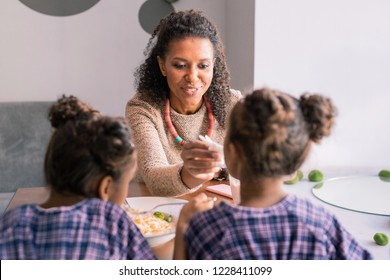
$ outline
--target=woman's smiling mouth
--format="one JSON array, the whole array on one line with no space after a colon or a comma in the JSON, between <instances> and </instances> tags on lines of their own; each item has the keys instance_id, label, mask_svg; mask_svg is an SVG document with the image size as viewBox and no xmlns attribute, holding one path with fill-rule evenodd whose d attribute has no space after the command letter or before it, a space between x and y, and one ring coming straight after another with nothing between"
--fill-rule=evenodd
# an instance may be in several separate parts
<instances>
[{"instance_id":1,"label":"woman's smiling mouth","mask_svg":"<svg viewBox=\"0 0 390 280\"><path fill-rule=\"evenodd\" d=\"M181 87L182 91L186 94L189 95L193 95L197 94L202 87L203 86L199 86L197 87Z\"/></svg>"}]
</instances>

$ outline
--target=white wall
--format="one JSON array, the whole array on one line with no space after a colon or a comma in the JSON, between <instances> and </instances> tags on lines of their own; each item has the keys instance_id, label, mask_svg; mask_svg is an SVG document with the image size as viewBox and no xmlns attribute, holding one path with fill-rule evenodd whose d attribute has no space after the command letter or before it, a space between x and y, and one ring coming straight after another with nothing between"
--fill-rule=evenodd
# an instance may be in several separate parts
<instances>
[{"instance_id":1,"label":"white wall","mask_svg":"<svg viewBox=\"0 0 390 280\"><path fill-rule=\"evenodd\" d=\"M390 169L389 152L386 145L390 142L389 122L390 113L390 1L384 0L271 0L196 0L181 0L173 4L176 10L195 8L203 9L217 25L225 42L227 56L232 76L232 86L245 92L252 88L266 85L288 91L296 95L304 91L316 91L327 95L334 99L340 111L334 135L315 148L308 164L315 166L382 166ZM54 17L37 13L15 0L1 0L0 5L0 102L10 101L55 100L61 93L75 94L106 114L123 115L126 102L134 93L133 72L143 58L143 52L149 36L138 24L138 11L145 0L102 0L84 13L67 17Z\"/></svg>"},{"instance_id":2,"label":"white wall","mask_svg":"<svg viewBox=\"0 0 390 280\"><path fill-rule=\"evenodd\" d=\"M142 59L142 51L149 35L141 29L138 23L138 10L143 1L139 0L129 1L124 0L108 1L101 1L93 7L85 12L74 16L62 17L48 16L31 10L18 1L8 1L0 2L0 75L1 79L0 90L1 94L0 101L14 101L55 100L61 93L74 94L106 113L116 115L123 115L125 103L133 91L132 70Z\"/></svg>"},{"instance_id":3,"label":"white wall","mask_svg":"<svg viewBox=\"0 0 390 280\"><path fill-rule=\"evenodd\" d=\"M254 79L254 51L255 29L255 0L227 0L226 11L226 37L225 41L226 51L226 55L231 75L231 84L232 88L241 90L243 93L251 91L253 89Z\"/></svg>"},{"instance_id":4,"label":"white wall","mask_svg":"<svg viewBox=\"0 0 390 280\"><path fill-rule=\"evenodd\" d=\"M0 5L0 102L17 101L39 101L56 100L62 93L74 94L106 114L117 115L123 115L126 102L134 93L134 82L133 75L134 71L144 58L143 53L150 35L143 30L138 21L138 11L145 0L102 0L88 10L80 14L64 17L58 17L45 15L32 10L16 0L1 0ZM225 37L225 0L199 0L195 1L187 0L181 0L174 4L176 10L195 8L203 9L218 26L223 37Z\"/></svg>"},{"instance_id":5,"label":"white wall","mask_svg":"<svg viewBox=\"0 0 390 280\"><path fill-rule=\"evenodd\" d=\"M174 3L175 10L199 9L204 11L207 16L215 23L220 33L222 38L225 39L226 37L226 15L225 17L226 11L226 0L195 0L197 1L191 0L179 0Z\"/></svg>"},{"instance_id":6,"label":"white wall","mask_svg":"<svg viewBox=\"0 0 390 280\"><path fill-rule=\"evenodd\" d=\"M332 98L339 110L336 127L332 136L314 148L307 165L311 167L326 166L343 166L350 167L377 166L381 168L390 168L390 109L390 1L382 0L291 0L256 0L255 47L255 87L268 86L287 91L297 95L305 91L319 92Z\"/></svg>"}]
</instances>

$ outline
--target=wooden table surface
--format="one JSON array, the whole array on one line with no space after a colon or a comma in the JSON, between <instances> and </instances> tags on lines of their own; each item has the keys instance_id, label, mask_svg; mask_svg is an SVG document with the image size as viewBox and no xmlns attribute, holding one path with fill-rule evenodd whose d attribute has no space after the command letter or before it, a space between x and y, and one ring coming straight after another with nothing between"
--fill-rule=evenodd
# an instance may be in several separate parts
<instances>
[{"instance_id":1,"label":"wooden table surface","mask_svg":"<svg viewBox=\"0 0 390 280\"><path fill-rule=\"evenodd\" d=\"M49 195L49 189L44 187L34 187L30 188L18 188L7 206L6 211L13 208L23 204L29 204L33 203L40 204L44 202L48 199ZM224 183L224 184L228 184L228 182L211 181L204 184L201 188L194 192L174 197L182 199L189 200L195 196L200 193L205 193L209 197L217 197L217 203L221 201L232 202L232 199L206 190L207 186ZM152 248L153 249L158 259L172 259L173 255L174 239L173 239L163 244ZM145 184L143 183L132 182L129 186L128 197L153 196Z\"/></svg>"}]
</instances>

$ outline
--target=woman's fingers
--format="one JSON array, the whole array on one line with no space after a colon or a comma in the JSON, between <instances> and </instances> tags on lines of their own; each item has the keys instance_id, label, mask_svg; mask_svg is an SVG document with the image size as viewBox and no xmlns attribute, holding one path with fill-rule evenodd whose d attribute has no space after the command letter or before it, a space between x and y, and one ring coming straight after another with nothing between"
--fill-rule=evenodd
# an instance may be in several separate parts
<instances>
[{"instance_id":1,"label":"woman's fingers","mask_svg":"<svg viewBox=\"0 0 390 280\"><path fill-rule=\"evenodd\" d=\"M197 141L185 143L181 156L183 161L183 167L190 176L194 178L199 179L206 181L210 180L215 177L215 174L219 172L222 165L221 157L222 158L221 152L209 150L209 146L205 143L197 140Z\"/></svg>"},{"instance_id":2,"label":"woman's fingers","mask_svg":"<svg viewBox=\"0 0 390 280\"><path fill-rule=\"evenodd\" d=\"M183 168L187 170L188 173L192 176L200 179L201 178L207 180L208 180L212 179L215 175L215 173L219 172L220 168L221 167L216 166L212 167L198 167L200 166L195 167L189 163L188 162L183 164Z\"/></svg>"},{"instance_id":3,"label":"woman's fingers","mask_svg":"<svg viewBox=\"0 0 390 280\"><path fill-rule=\"evenodd\" d=\"M203 144L202 142L198 143L191 142L186 144L185 143L181 156L184 162L192 162L191 166L194 168L210 168L218 165L221 160L221 156L222 156L220 152L212 151L208 150L208 147Z\"/></svg>"},{"instance_id":4,"label":"woman's fingers","mask_svg":"<svg viewBox=\"0 0 390 280\"><path fill-rule=\"evenodd\" d=\"M207 158L213 160L214 159L220 160L221 156L220 152L214 150L210 150L208 145L201 141L197 140L198 141L190 142L186 143L183 147L183 153L186 157L195 158Z\"/></svg>"},{"instance_id":5,"label":"woman's fingers","mask_svg":"<svg viewBox=\"0 0 390 280\"><path fill-rule=\"evenodd\" d=\"M208 149L209 145L199 140L197 140L190 142L186 142L183 147L186 149L199 148L204 149Z\"/></svg>"},{"instance_id":6,"label":"woman's fingers","mask_svg":"<svg viewBox=\"0 0 390 280\"><path fill-rule=\"evenodd\" d=\"M184 161L187 168L200 169L200 170L202 169L209 170L207 169L220 168L221 166L221 165L220 161L211 161L200 159L185 159L187 160L182 160Z\"/></svg>"},{"instance_id":7,"label":"woman's fingers","mask_svg":"<svg viewBox=\"0 0 390 280\"><path fill-rule=\"evenodd\" d=\"M189 159L200 159L213 161L217 161L221 159L221 155L219 152L207 150L208 149L198 148L192 148L188 149L183 149L182 154L182 158Z\"/></svg>"}]
</instances>

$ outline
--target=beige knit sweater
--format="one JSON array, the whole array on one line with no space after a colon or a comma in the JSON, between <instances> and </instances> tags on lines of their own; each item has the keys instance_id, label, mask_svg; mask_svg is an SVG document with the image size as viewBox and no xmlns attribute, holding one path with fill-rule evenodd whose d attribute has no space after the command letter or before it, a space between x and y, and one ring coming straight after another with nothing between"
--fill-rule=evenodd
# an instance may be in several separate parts
<instances>
[{"instance_id":1,"label":"beige knit sweater","mask_svg":"<svg viewBox=\"0 0 390 280\"><path fill-rule=\"evenodd\" d=\"M176 142L170 133L164 121L164 105L157 109L139 98L137 93L132 99L128 101L126 108L126 120L131 127L133 132L133 136L138 156L138 172L136 180L145 182L153 195L164 196L174 196L194 191L199 188L190 189L181 181L180 173L183 163L181 158L182 146ZM190 115L183 115L178 113L171 108L171 120L178 133L184 140L189 141L199 139L199 135L206 135L209 123L205 104L195 113ZM214 130L211 136L212 139L221 144L223 143L225 131L216 120ZM241 92L232 89L230 104L227 106L228 114L233 106L241 97Z\"/></svg>"}]
</instances>

